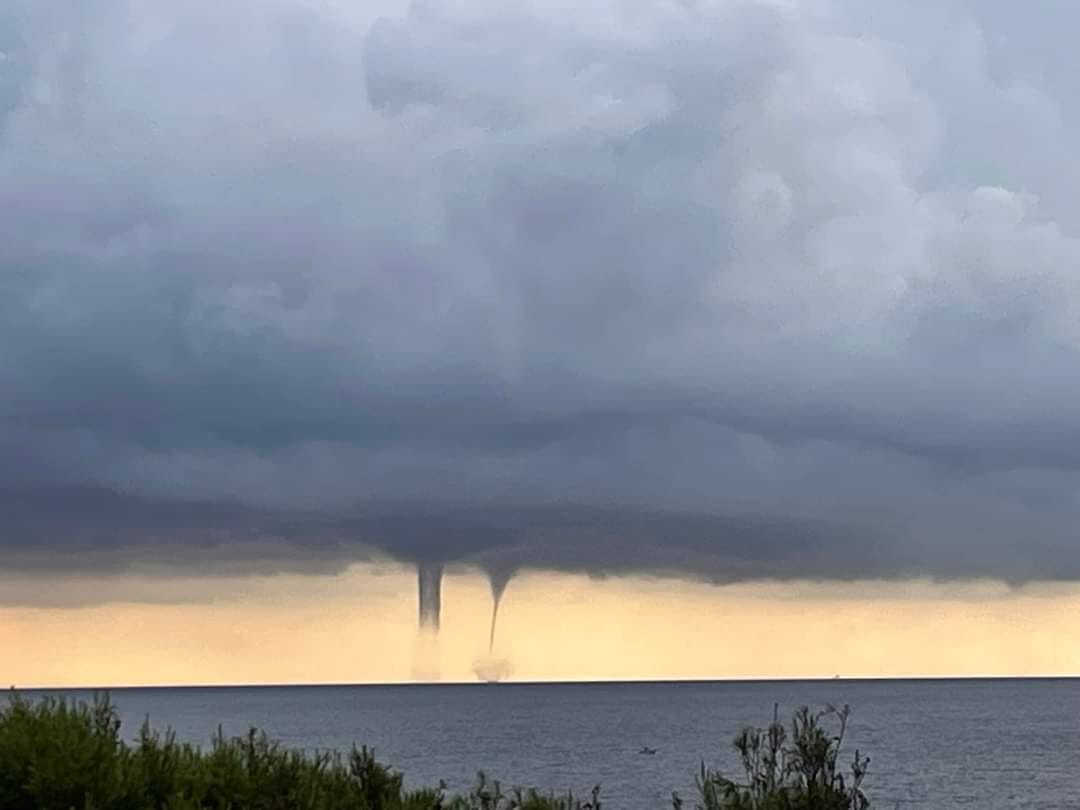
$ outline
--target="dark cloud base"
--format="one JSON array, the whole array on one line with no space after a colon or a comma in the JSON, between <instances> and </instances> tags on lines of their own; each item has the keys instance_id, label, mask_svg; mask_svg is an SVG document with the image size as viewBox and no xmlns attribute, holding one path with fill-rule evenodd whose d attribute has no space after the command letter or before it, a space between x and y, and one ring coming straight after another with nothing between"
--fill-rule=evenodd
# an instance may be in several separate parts
<instances>
[{"instance_id":1,"label":"dark cloud base","mask_svg":"<svg viewBox=\"0 0 1080 810\"><path fill-rule=\"evenodd\" d=\"M1080 572L1051 557L1031 559L1023 566L1019 556L957 558L955 544L942 545L936 554L898 554L916 547L899 535L873 534L856 527L805 520L743 515L713 515L562 505L481 508L402 506L392 510L356 510L338 513L278 510L232 504L129 496L104 488L33 486L0 487L0 504L6 517L0 540L5 570L69 573L151 568L201 574L294 571L317 574L334 572L353 562L390 558L415 564L429 572L453 565L477 566L488 574L497 597L515 572L532 569L578 572L597 577L628 574L664 574L722 584L754 580L846 580L915 577L954 579L985 577L1015 582L1080 578Z\"/></svg>"},{"instance_id":2,"label":"dark cloud base","mask_svg":"<svg viewBox=\"0 0 1080 810\"><path fill-rule=\"evenodd\" d=\"M513 573L531 566L601 575L653 572L725 582L770 578L992 577L1010 582L1080 579L1080 376L1079 92L1080 56L1065 35L1079 21L1070 5L1023 14L1002 0L899 4L891 0L735 3L377 0L362 4L289 0L0 2L0 563L11 570L154 566L162 570L327 572L381 554L426 566L475 564L488 572L496 599Z\"/></svg>"}]
</instances>

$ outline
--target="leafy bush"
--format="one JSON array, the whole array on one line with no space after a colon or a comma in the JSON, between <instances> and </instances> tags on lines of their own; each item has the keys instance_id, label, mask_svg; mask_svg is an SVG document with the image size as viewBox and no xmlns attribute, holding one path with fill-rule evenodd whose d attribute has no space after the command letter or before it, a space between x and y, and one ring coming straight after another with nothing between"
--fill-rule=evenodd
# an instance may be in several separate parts
<instances>
[{"instance_id":1,"label":"leafy bush","mask_svg":"<svg viewBox=\"0 0 1080 810\"><path fill-rule=\"evenodd\" d=\"M774 710L774 719L767 729L745 728L736 736L734 743L744 770L745 781L737 782L703 766L696 780L701 802L697 810L866 810L870 805L861 787L870 760L855 751L848 779L838 764L849 714L848 706L838 709L830 707L816 714L804 707L793 716L790 736ZM835 732L830 734L823 723L831 721L836 726ZM678 810L683 806L680 797L674 795L674 807Z\"/></svg>"},{"instance_id":2,"label":"leafy bush","mask_svg":"<svg viewBox=\"0 0 1080 810\"><path fill-rule=\"evenodd\" d=\"M123 752L118 744L119 722L114 711L105 699L96 700L93 705L70 705L62 701L48 700L32 705L14 696L9 705L0 715L0 806L6 810L36 810L122 806L113 803L123 794Z\"/></svg>"},{"instance_id":3,"label":"leafy bush","mask_svg":"<svg viewBox=\"0 0 1080 810\"><path fill-rule=\"evenodd\" d=\"M602 810L597 787L588 800L515 789L507 791L481 773L474 788L464 795L447 797L444 788L405 791L402 775L379 763L369 748L353 748L347 756L284 749L254 729L243 737L226 738L219 727L208 750L177 741L173 733L158 734L145 722L132 745L122 741L118 714L107 696L97 696L91 704L51 698L31 703L13 693L8 705L0 710L0 807L4 810ZM838 764L849 712L831 708L815 714L804 708L793 717L790 734L775 718L767 729L744 729L735 739L746 779L738 783L703 766L697 778L700 810L865 810L870 806L860 787L869 761L855 752L848 779ZM675 810L682 809L682 800L674 796ZM831 735L825 724L836 725Z\"/></svg>"},{"instance_id":4,"label":"leafy bush","mask_svg":"<svg viewBox=\"0 0 1080 810\"><path fill-rule=\"evenodd\" d=\"M160 735L144 724L133 746L121 740L118 714L107 696L97 696L91 705L49 698L32 704L13 693L7 707L0 710L0 807L4 810L600 810L597 790L589 803L522 790L503 793L498 783L489 783L482 775L475 790L462 797L446 798L443 787L406 792L401 775L378 763L369 748L354 748L347 757L332 753L307 754L282 748L254 729L245 737L226 738L219 728L208 751L177 741L173 732Z\"/></svg>"},{"instance_id":5,"label":"leafy bush","mask_svg":"<svg viewBox=\"0 0 1080 810\"><path fill-rule=\"evenodd\" d=\"M476 786L465 796L454 798L447 806L447 810L602 810L599 798L600 787L594 787L590 801L583 803L568 793L564 796L557 796L553 794L541 794L532 789L525 791L517 787L506 794L498 781L489 782L484 773L480 771Z\"/></svg>"}]
</instances>

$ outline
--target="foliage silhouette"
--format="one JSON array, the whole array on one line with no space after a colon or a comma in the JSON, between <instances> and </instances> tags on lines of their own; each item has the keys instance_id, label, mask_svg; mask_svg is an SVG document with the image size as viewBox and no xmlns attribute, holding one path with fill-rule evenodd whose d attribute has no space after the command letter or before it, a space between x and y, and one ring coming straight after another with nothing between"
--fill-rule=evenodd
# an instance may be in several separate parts
<instances>
[{"instance_id":1,"label":"foliage silhouette","mask_svg":"<svg viewBox=\"0 0 1080 810\"><path fill-rule=\"evenodd\" d=\"M0 709L0 807L4 810L602 810L598 786L587 799L520 789L507 790L481 773L474 787L464 795L448 796L444 786L406 791L401 774L378 762L372 749L354 747L347 755L285 749L255 729L240 737L227 738L219 727L207 749L178 741L173 732L157 733L145 721L132 743L122 740L118 713L107 695L97 695L91 703L49 698L31 702L13 692L7 706ZM794 716L790 744L784 727L774 720L767 730L745 729L735 740L746 774L746 783L736 783L703 766L697 779L701 810L865 810L868 806L860 787L868 762L856 753L849 782L836 765L847 720L847 707L815 714L803 709ZM827 718L839 721L839 733L829 736L822 722ZM676 810L683 806L680 797L674 796Z\"/></svg>"},{"instance_id":2,"label":"foliage silhouette","mask_svg":"<svg viewBox=\"0 0 1080 810\"><path fill-rule=\"evenodd\" d=\"M696 782L700 800L696 810L868 810L869 802L861 788L870 760L854 751L849 778L838 764L849 717L849 706L838 709L830 706L816 714L805 707L797 711L792 719L790 735L778 718L778 710L775 706L773 722L765 729L745 727L734 739L744 773L744 781L738 782L708 768L702 763ZM683 803L677 794L672 797L675 810L681 810ZM829 722L836 728L831 735L826 726Z\"/></svg>"}]
</instances>

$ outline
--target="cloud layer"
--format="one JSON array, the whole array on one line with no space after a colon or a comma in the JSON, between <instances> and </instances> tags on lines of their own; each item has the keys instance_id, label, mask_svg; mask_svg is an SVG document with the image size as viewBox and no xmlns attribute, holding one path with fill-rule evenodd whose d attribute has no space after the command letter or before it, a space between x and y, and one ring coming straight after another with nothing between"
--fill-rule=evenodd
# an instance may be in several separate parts
<instances>
[{"instance_id":1,"label":"cloud layer","mask_svg":"<svg viewBox=\"0 0 1080 810\"><path fill-rule=\"evenodd\" d=\"M749 566L747 574L844 571L1037 578L1080 576L1074 532L1080 464L1080 221L1078 57L1065 35L1080 12L1052 0L1021 10L1003 0L895 3L873 0L523 0L425 0L356 4L323 0L53 3L0 0L0 473L7 484L107 486L128 497L229 502L259 509L316 509L347 526L358 515L435 515L425 545L451 558L484 551L454 537L474 533L477 510L545 517L480 519L512 532L522 560L613 559L607 542L626 541L628 515L690 513L718 520L685 544L737 571L749 536L722 528L737 515L797 523L780 567ZM559 557L520 540L537 525L564 524L564 504L603 508L542 547L575 549ZM643 566L709 567L673 550L669 524L644 538ZM22 546L31 532L4 531L3 543ZM375 542L411 554L391 531Z\"/></svg>"}]
</instances>

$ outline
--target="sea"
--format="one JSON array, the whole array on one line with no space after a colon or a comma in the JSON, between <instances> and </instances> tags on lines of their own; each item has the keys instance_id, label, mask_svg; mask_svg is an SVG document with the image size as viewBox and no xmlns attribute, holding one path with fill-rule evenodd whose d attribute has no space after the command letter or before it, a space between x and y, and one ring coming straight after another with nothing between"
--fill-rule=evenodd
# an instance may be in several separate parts
<instances>
[{"instance_id":1,"label":"sea","mask_svg":"<svg viewBox=\"0 0 1080 810\"><path fill-rule=\"evenodd\" d=\"M585 797L599 784L602 807L617 810L671 808L673 791L681 794L688 809L695 805L694 777L702 762L738 774L732 739L741 726L768 724L776 705L786 719L799 707L850 706L845 759L858 750L872 758L864 786L874 808L1080 809L1080 679L870 680L835 679L824 681L594 683L155 688L110 689L122 719L124 736L133 737L146 716L156 728L171 727L181 739L206 745L219 725L226 734L242 734L256 726L289 747L348 750L353 744L373 746L378 759L403 772L409 787L445 783L452 792L469 788L479 770L507 785L527 786ZM86 699L92 692L67 690L49 693Z\"/></svg>"}]
</instances>

